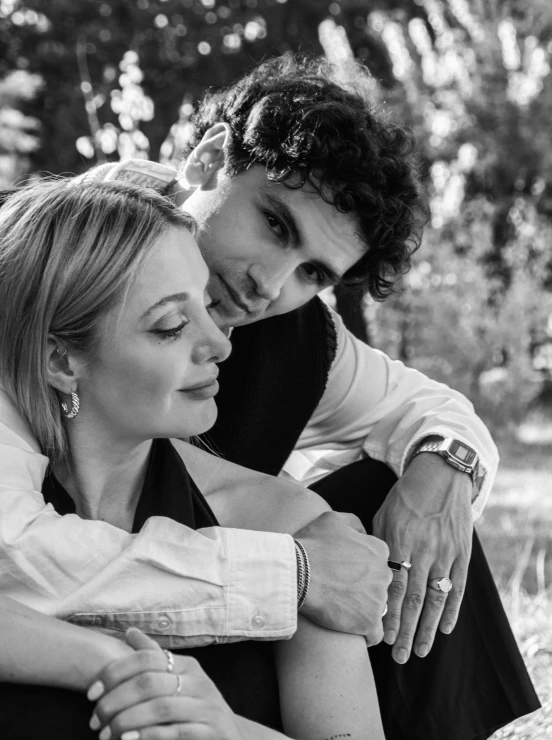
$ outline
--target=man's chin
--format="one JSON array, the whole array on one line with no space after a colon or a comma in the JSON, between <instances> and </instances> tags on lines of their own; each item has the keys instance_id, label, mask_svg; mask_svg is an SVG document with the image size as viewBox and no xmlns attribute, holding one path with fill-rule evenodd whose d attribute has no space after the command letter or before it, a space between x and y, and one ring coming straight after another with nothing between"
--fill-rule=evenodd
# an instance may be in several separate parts
<instances>
[{"instance_id":1,"label":"man's chin","mask_svg":"<svg viewBox=\"0 0 552 740\"><path fill-rule=\"evenodd\" d=\"M251 314L244 312L237 312L232 310L228 310L225 306L221 305L212 310L212 315L213 319L219 328L224 332L231 328L248 325L264 318L264 314Z\"/></svg>"}]
</instances>

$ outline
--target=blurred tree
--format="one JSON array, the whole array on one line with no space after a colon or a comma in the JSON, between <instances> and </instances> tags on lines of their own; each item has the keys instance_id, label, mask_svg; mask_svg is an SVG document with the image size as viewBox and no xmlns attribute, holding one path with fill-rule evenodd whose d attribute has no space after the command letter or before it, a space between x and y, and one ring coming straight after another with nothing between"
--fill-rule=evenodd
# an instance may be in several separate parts
<instances>
[{"instance_id":1,"label":"blurred tree","mask_svg":"<svg viewBox=\"0 0 552 740\"><path fill-rule=\"evenodd\" d=\"M8 73L0 82L0 189L10 187L14 181L26 175L30 169L30 156L39 146L39 121L23 113L20 108L23 103L34 98L41 85L41 78L21 70Z\"/></svg>"},{"instance_id":2,"label":"blurred tree","mask_svg":"<svg viewBox=\"0 0 552 740\"><path fill-rule=\"evenodd\" d=\"M40 120L40 147L26 150L36 170L80 172L98 159L132 155L177 162L194 103L210 84L227 84L269 54L291 50L325 52L336 64L353 56L365 63L378 82L378 97L413 125L426 162L433 218L420 259L431 266L431 277L397 298L387 311L364 308L365 315L378 316L373 328L381 343L383 326L398 337L397 354L417 363L431 356L448 363L449 353L470 356L469 372L454 360L462 387L476 393L482 373L494 365L513 367L520 352L530 365L529 352L548 338L545 319L531 301L552 289L552 249L549 231L552 217L552 95L550 60L552 52L552 4L547 0L313 0L7 0L0 0L0 79L10 73L40 75L44 83L38 95L18 102L19 132L36 137L31 119ZM337 298L351 328L362 336L362 301L341 291ZM509 306L517 306L519 348L503 332ZM449 274L439 259L452 264L458 281L436 291L432 281ZM428 325L444 327L430 342L429 332L413 331L419 319L412 312L427 316ZM446 316L463 328L449 344L442 318ZM438 295L442 310L432 311ZM469 302L468 291L478 293Z\"/></svg>"}]
</instances>

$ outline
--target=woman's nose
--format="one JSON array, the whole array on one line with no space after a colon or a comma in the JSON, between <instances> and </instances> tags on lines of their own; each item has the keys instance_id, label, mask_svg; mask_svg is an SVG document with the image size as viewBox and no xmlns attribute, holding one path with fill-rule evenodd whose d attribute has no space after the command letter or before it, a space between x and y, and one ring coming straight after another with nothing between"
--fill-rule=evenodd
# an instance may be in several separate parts
<instances>
[{"instance_id":1,"label":"woman's nose","mask_svg":"<svg viewBox=\"0 0 552 740\"><path fill-rule=\"evenodd\" d=\"M196 360L201 363L213 362L218 363L223 361L228 358L232 348L231 343L225 335L216 325L209 315L207 319L206 333L202 338L196 350Z\"/></svg>"}]
</instances>

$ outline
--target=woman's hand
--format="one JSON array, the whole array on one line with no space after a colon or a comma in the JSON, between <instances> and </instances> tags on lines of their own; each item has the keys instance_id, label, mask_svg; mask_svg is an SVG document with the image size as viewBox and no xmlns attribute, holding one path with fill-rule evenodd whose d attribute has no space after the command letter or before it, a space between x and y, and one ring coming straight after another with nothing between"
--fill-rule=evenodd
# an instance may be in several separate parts
<instances>
[{"instance_id":1,"label":"woman's hand","mask_svg":"<svg viewBox=\"0 0 552 740\"><path fill-rule=\"evenodd\" d=\"M101 672L89 690L88 697L92 700L99 699L91 721L92 729L102 729L99 740L226 740L244 740L239 721L215 686L194 658L174 655L174 671L168 672L168 657L155 642L134 627L126 633L127 643L137 651L130 656L111 663Z\"/></svg>"}]
</instances>

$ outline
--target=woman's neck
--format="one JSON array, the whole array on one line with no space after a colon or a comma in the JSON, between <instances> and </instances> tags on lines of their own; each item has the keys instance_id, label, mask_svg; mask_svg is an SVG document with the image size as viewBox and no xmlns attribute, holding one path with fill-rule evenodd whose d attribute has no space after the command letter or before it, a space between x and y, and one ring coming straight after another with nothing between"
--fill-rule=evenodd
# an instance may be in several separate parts
<instances>
[{"instance_id":1,"label":"woman's neck","mask_svg":"<svg viewBox=\"0 0 552 740\"><path fill-rule=\"evenodd\" d=\"M115 438L108 433L100 433L77 423L71 425L68 431L70 453L68 462L55 467L53 472L71 496L76 506L76 513L83 518L105 521L127 531L131 530L146 471L149 452L151 447L151 440L140 442Z\"/></svg>"}]
</instances>

